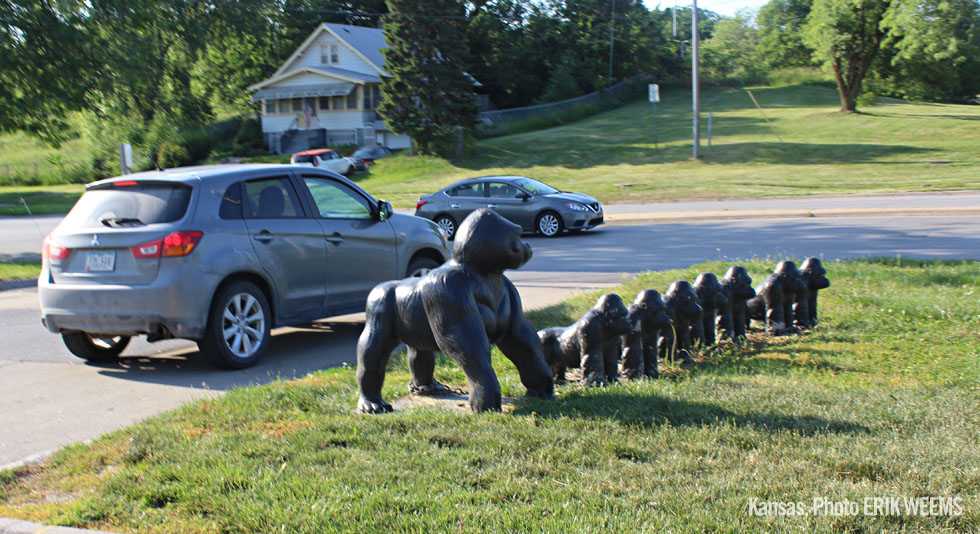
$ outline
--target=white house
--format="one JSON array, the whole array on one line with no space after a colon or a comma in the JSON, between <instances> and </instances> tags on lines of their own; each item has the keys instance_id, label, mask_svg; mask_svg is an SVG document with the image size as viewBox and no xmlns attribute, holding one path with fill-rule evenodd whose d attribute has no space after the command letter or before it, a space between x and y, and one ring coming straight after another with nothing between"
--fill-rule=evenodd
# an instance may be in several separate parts
<instances>
[{"instance_id":1,"label":"white house","mask_svg":"<svg viewBox=\"0 0 980 534\"><path fill-rule=\"evenodd\" d=\"M342 144L365 146L381 145L390 148L407 148L410 144L409 136L392 133L374 110L380 102L380 76L385 75L383 49L388 48L382 30L373 28L323 23L307 38L270 78L248 87L253 93L252 102L261 102L262 128L266 143L276 153L289 153L315 147Z\"/></svg>"}]
</instances>

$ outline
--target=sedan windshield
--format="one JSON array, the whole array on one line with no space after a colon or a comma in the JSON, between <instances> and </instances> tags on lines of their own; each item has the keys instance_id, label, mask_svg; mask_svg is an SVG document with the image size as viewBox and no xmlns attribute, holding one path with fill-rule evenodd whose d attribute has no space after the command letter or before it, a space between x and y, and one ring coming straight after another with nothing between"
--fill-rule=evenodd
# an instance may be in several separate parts
<instances>
[{"instance_id":1,"label":"sedan windshield","mask_svg":"<svg viewBox=\"0 0 980 534\"><path fill-rule=\"evenodd\" d=\"M536 180L530 178L522 177L513 181L513 183L536 195L547 195L557 193L560 191L548 185Z\"/></svg>"}]
</instances>

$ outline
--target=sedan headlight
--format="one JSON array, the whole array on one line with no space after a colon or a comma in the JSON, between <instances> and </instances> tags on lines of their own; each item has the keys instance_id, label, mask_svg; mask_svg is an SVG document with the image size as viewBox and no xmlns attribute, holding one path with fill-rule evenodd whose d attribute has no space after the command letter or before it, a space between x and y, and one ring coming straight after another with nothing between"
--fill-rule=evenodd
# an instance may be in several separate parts
<instances>
[{"instance_id":1,"label":"sedan headlight","mask_svg":"<svg viewBox=\"0 0 980 534\"><path fill-rule=\"evenodd\" d=\"M588 209L585 205L578 203L566 203L565 205L570 209L574 211L588 211Z\"/></svg>"}]
</instances>

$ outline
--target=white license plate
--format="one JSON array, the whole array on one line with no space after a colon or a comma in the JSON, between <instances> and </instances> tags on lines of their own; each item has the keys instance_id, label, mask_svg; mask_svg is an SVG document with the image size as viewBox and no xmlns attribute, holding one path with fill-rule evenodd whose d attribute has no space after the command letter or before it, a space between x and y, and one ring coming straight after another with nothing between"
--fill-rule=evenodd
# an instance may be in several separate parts
<instances>
[{"instance_id":1,"label":"white license plate","mask_svg":"<svg viewBox=\"0 0 980 534\"><path fill-rule=\"evenodd\" d=\"M109 272L113 271L116 257L115 251L88 251L86 259L86 271L91 272Z\"/></svg>"}]
</instances>

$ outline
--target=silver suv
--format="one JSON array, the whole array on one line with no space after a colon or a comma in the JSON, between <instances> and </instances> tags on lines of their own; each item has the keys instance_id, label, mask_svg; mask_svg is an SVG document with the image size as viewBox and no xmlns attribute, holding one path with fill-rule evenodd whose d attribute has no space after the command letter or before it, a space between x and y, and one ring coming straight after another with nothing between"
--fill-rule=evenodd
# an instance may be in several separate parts
<instances>
[{"instance_id":1,"label":"silver suv","mask_svg":"<svg viewBox=\"0 0 980 534\"><path fill-rule=\"evenodd\" d=\"M50 332L60 333L72 354L93 362L116 358L134 335L146 335L150 342L174 337L196 340L202 353L219 367L236 369L254 365L268 347L271 328L364 310L366 295L381 281L424 274L450 257L445 233L432 221L394 213L389 202L379 201L342 176L325 170L284 165L221 165L144 172L92 183L62 223L45 239L39 289L42 322Z\"/></svg>"}]
</instances>

